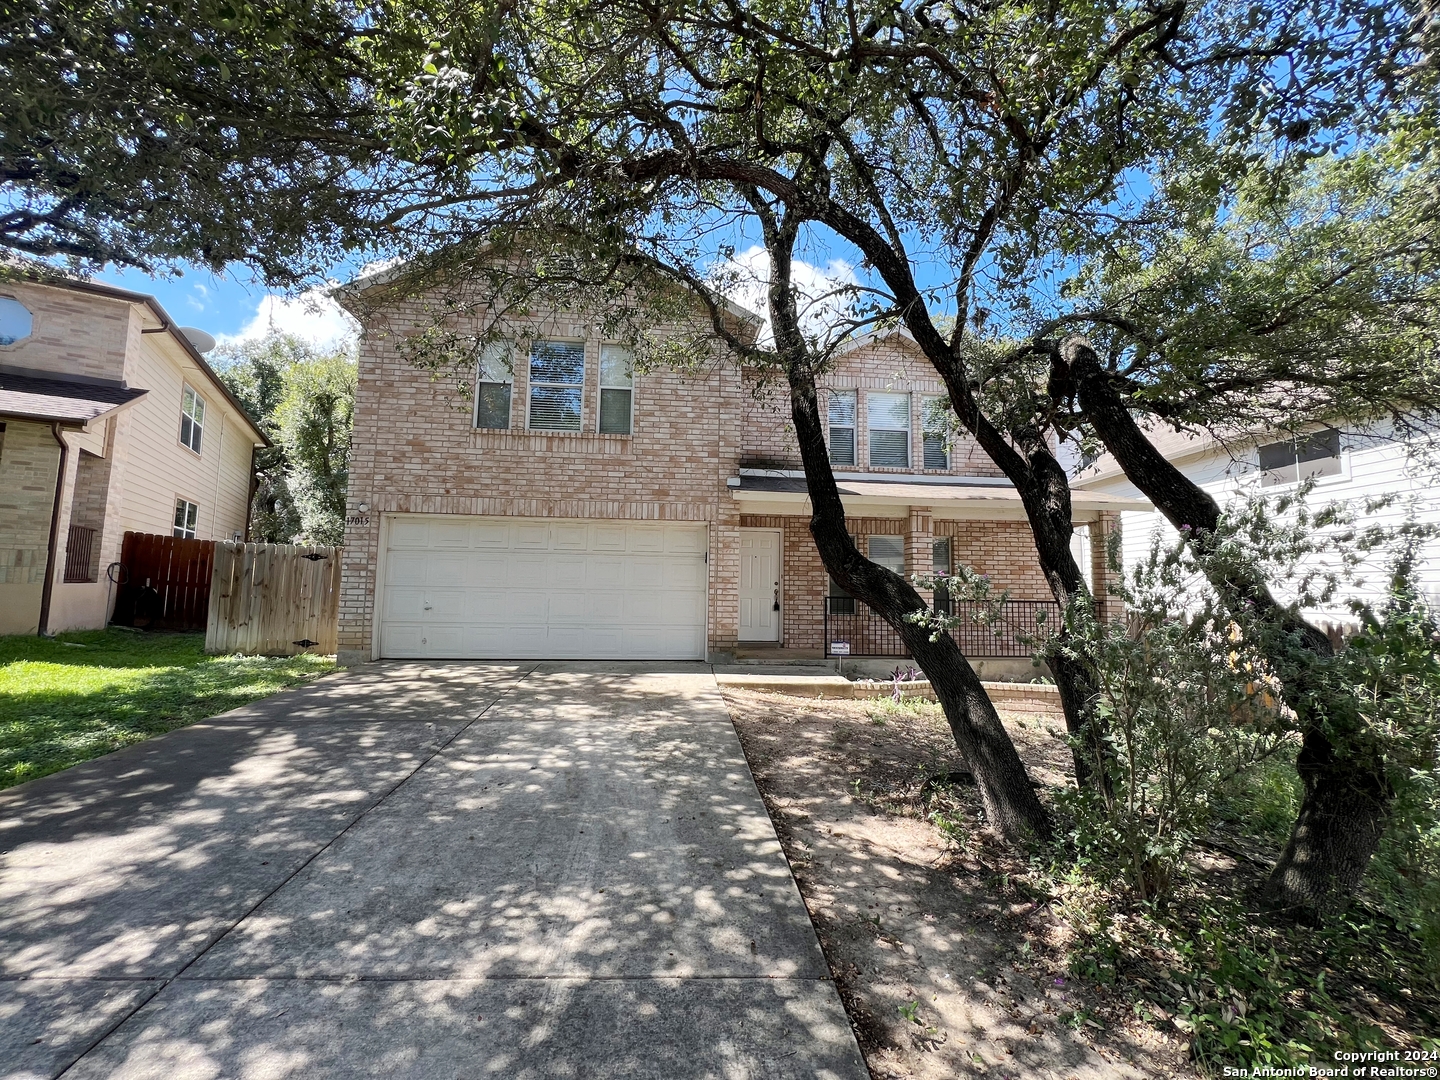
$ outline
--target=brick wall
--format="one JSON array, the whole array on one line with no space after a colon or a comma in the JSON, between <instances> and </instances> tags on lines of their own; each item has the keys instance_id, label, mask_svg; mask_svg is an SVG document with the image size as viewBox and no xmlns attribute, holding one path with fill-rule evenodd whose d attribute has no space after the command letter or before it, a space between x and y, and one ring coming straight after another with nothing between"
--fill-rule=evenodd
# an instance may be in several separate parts
<instances>
[{"instance_id":1,"label":"brick wall","mask_svg":"<svg viewBox=\"0 0 1440 1080\"><path fill-rule=\"evenodd\" d=\"M0 294L20 301L32 314L32 334L10 345L0 345L0 365L23 369L120 382L125 376L126 347L131 321L131 303L63 288L39 286L21 282L7 282L0 286Z\"/></svg>"},{"instance_id":2,"label":"brick wall","mask_svg":"<svg viewBox=\"0 0 1440 1080\"><path fill-rule=\"evenodd\" d=\"M0 584L42 584L59 457L59 448L48 425L9 421L0 442Z\"/></svg>"},{"instance_id":3,"label":"brick wall","mask_svg":"<svg viewBox=\"0 0 1440 1080\"><path fill-rule=\"evenodd\" d=\"M471 400L451 381L433 381L401 355L399 339L428 325L429 315L421 302L389 306L361 339L342 589L340 646L350 660L370 654L383 514L395 512L706 522L709 526L709 634L712 650L733 649L738 625L739 516L724 480L735 473L743 392L736 367L724 363L692 374L663 370L635 376L632 435L598 434L598 360L604 336L594 320L552 314L508 319L502 332L517 343L510 431L474 429ZM583 340L586 358L581 431L575 434L525 431L528 386L525 341L531 337ZM679 324L657 327L660 334L689 332Z\"/></svg>"},{"instance_id":4,"label":"brick wall","mask_svg":"<svg viewBox=\"0 0 1440 1080\"><path fill-rule=\"evenodd\" d=\"M938 374L911 340L897 333L863 344L839 356L831 370L821 377L822 409L827 408L826 390L855 391L857 395L856 470L883 473L929 472L934 475L999 476L1001 472L968 434L957 437L951 444L948 470L923 470L923 399L947 394ZM790 417L788 387L782 382L767 386L759 393L747 394L743 412L742 464L765 467L800 469L798 450ZM866 412L866 392L911 392L910 469L870 468L867 463L868 431Z\"/></svg>"}]
</instances>

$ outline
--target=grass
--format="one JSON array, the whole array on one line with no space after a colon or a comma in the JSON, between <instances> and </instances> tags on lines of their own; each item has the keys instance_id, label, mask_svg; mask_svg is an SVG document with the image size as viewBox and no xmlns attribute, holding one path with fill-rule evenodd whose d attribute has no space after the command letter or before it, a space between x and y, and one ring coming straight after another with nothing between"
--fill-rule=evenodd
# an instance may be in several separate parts
<instances>
[{"instance_id":1,"label":"grass","mask_svg":"<svg viewBox=\"0 0 1440 1080\"><path fill-rule=\"evenodd\" d=\"M203 650L203 634L135 633L113 628L109 630L65 633L51 639L27 636L0 637L0 788L35 779L271 694L335 669L332 657L309 655L278 658L233 655L208 657Z\"/></svg>"}]
</instances>

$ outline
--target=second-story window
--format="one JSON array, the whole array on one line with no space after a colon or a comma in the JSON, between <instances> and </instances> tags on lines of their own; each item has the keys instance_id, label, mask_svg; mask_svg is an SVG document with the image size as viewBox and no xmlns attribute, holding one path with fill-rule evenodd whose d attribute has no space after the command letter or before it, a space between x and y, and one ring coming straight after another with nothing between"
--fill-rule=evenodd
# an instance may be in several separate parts
<instances>
[{"instance_id":1,"label":"second-story window","mask_svg":"<svg viewBox=\"0 0 1440 1080\"><path fill-rule=\"evenodd\" d=\"M832 465L854 466L856 462L856 395L854 391L842 392L830 392L828 407L829 455Z\"/></svg>"},{"instance_id":2,"label":"second-story window","mask_svg":"<svg viewBox=\"0 0 1440 1080\"><path fill-rule=\"evenodd\" d=\"M182 401L182 414L180 430L180 442L198 454L201 450L205 410L205 401L188 385L183 388Z\"/></svg>"},{"instance_id":3,"label":"second-story window","mask_svg":"<svg viewBox=\"0 0 1440 1080\"><path fill-rule=\"evenodd\" d=\"M584 345L580 342L552 341L534 341L531 346L528 427L536 430L580 431L584 370Z\"/></svg>"},{"instance_id":4,"label":"second-story window","mask_svg":"<svg viewBox=\"0 0 1440 1080\"><path fill-rule=\"evenodd\" d=\"M509 346L503 343L492 343L484 348L480 361L477 380L475 426L484 429L508 429L510 425L513 372Z\"/></svg>"},{"instance_id":5,"label":"second-story window","mask_svg":"<svg viewBox=\"0 0 1440 1080\"><path fill-rule=\"evenodd\" d=\"M924 400L922 417L923 429L923 450L924 468L928 470L946 470L950 469L949 456L949 438L946 420L948 400L942 397L929 397Z\"/></svg>"},{"instance_id":6,"label":"second-story window","mask_svg":"<svg viewBox=\"0 0 1440 1080\"><path fill-rule=\"evenodd\" d=\"M599 433L631 435L633 408L633 357L629 350L619 345L604 345L600 352Z\"/></svg>"},{"instance_id":7,"label":"second-story window","mask_svg":"<svg viewBox=\"0 0 1440 1080\"><path fill-rule=\"evenodd\" d=\"M909 454L910 424L910 396L905 393L868 393L867 398L867 417L869 429L869 466L874 467L908 467L910 463Z\"/></svg>"}]
</instances>

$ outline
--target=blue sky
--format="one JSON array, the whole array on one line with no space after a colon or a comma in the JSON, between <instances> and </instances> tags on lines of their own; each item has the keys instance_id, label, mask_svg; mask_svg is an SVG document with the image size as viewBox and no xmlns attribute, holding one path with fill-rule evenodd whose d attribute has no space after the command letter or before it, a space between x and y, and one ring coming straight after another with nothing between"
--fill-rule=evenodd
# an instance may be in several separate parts
<instances>
[{"instance_id":1,"label":"blue sky","mask_svg":"<svg viewBox=\"0 0 1440 1080\"><path fill-rule=\"evenodd\" d=\"M273 293L249 279L244 271L217 276L204 269L189 268L179 277L152 277L137 271L109 269L96 277L103 282L155 296L177 323L202 329L223 340L263 336L270 327L325 345L332 344L347 331L344 317L332 303L317 295L297 299Z\"/></svg>"}]
</instances>

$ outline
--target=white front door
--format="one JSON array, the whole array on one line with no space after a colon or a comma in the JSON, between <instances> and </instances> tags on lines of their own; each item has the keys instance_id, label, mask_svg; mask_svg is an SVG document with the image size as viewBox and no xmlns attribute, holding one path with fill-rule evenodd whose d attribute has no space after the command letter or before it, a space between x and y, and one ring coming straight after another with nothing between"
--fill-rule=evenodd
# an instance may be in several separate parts
<instances>
[{"instance_id":1,"label":"white front door","mask_svg":"<svg viewBox=\"0 0 1440 1080\"><path fill-rule=\"evenodd\" d=\"M781 535L779 530L763 529L741 529L740 613L739 641L779 641L781 624L780 599L781 564L780 559Z\"/></svg>"}]
</instances>

